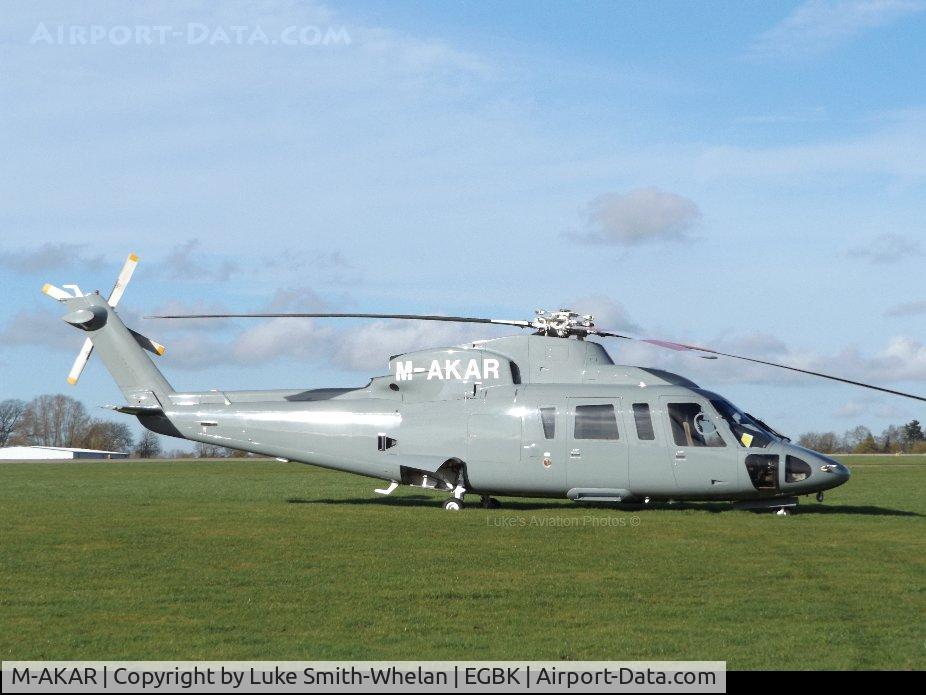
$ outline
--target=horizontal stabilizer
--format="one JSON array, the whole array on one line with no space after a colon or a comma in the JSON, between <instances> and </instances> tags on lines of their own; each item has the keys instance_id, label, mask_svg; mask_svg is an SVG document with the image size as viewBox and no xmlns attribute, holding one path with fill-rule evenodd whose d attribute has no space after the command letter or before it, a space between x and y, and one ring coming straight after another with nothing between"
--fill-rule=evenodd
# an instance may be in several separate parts
<instances>
[{"instance_id":1,"label":"horizontal stabilizer","mask_svg":"<svg viewBox=\"0 0 926 695\"><path fill-rule=\"evenodd\" d=\"M150 415L154 416L159 415L163 415L163 409L157 406L134 406L126 405L120 406L110 405L106 405L105 408L124 414L135 415Z\"/></svg>"}]
</instances>

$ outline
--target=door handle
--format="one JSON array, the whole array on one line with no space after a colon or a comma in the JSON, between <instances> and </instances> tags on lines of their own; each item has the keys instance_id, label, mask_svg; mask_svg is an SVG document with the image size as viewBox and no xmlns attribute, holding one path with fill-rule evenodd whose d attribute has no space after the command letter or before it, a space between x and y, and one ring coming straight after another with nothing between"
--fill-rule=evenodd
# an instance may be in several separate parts
<instances>
[{"instance_id":1,"label":"door handle","mask_svg":"<svg viewBox=\"0 0 926 695\"><path fill-rule=\"evenodd\" d=\"M678 460L685 460L686 458L686 452L682 450L677 450L675 453L675 459Z\"/></svg>"}]
</instances>

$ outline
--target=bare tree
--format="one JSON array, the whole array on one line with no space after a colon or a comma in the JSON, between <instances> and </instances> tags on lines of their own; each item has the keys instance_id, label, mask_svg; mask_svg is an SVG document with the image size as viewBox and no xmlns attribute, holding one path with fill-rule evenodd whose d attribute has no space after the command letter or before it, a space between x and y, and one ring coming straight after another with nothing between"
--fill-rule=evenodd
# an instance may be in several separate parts
<instances>
[{"instance_id":1,"label":"bare tree","mask_svg":"<svg viewBox=\"0 0 926 695\"><path fill-rule=\"evenodd\" d=\"M134 444L134 438L130 429L125 423L121 423L103 420L96 420L90 422L83 437L79 441L79 446L85 448L108 451L116 451L123 452L132 449Z\"/></svg>"},{"instance_id":2,"label":"bare tree","mask_svg":"<svg viewBox=\"0 0 926 695\"><path fill-rule=\"evenodd\" d=\"M844 443L843 448L847 451L853 451L865 441L872 437L871 431L865 426L860 425L850 430L847 431L844 436Z\"/></svg>"},{"instance_id":3,"label":"bare tree","mask_svg":"<svg viewBox=\"0 0 926 695\"><path fill-rule=\"evenodd\" d=\"M228 454L228 450L224 447L207 443L199 442L196 446L196 456L199 458L225 458Z\"/></svg>"},{"instance_id":4,"label":"bare tree","mask_svg":"<svg viewBox=\"0 0 926 695\"><path fill-rule=\"evenodd\" d=\"M903 434L902 429L892 424L884 430L878 440L880 450L886 453L896 453L902 450Z\"/></svg>"},{"instance_id":5,"label":"bare tree","mask_svg":"<svg viewBox=\"0 0 926 695\"><path fill-rule=\"evenodd\" d=\"M0 402L0 447L7 446L18 427L22 419L26 409L26 403L18 399L8 399Z\"/></svg>"},{"instance_id":6,"label":"bare tree","mask_svg":"<svg viewBox=\"0 0 926 695\"><path fill-rule=\"evenodd\" d=\"M146 459L151 458L156 458L160 456L162 452L160 441L157 435L149 430L146 430L139 440L135 448L134 452L137 457Z\"/></svg>"},{"instance_id":7,"label":"bare tree","mask_svg":"<svg viewBox=\"0 0 926 695\"><path fill-rule=\"evenodd\" d=\"M72 447L80 446L80 442L85 436L91 422L82 403L63 394L39 396L29 402L22 417L21 428L24 443L43 446Z\"/></svg>"},{"instance_id":8,"label":"bare tree","mask_svg":"<svg viewBox=\"0 0 926 695\"><path fill-rule=\"evenodd\" d=\"M869 432L866 438L860 441L853 449L852 453L861 454L871 454L879 452L879 447L873 435Z\"/></svg>"},{"instance_id":9,"label":"bare tree","mask_svg":"<svg viewBox=\"0 0 926 695\"><path fill-rule=\"evenodd\" d=\"M808 432L801 435L798 440L798 444L803 447L824 453L835 453L840 447L839 436L832 432L818 433L820 432Z\"/></svg>"}]
</instances>

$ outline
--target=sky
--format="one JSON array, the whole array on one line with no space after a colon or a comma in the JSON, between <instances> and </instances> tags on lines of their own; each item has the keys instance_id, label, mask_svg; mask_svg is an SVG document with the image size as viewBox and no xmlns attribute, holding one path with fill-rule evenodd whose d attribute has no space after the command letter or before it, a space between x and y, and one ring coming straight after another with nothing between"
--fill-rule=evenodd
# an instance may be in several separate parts
<instances>
[{"instance_id":1,"label":"sky","mask_svg":"<svg viewBox=\"0 0 926 695\"><path fill-rule=\"evenodd\" d=\"M501 334L478 328L440 324L292 320L171 323L142 318L161 311L353 311L454 314L519 319L564 305L596 316L598 325L647 337L679 340L926 395L926 18L926 0L810 0L806 2L317 2L258 0L230 2L45 2L5 4L0 29L0 284L0 399L66 391L91 406L123 402L97 359L72 388L64 380L83 337L59 320L61 308L38 291L45 282L108 292L129 251L142 259L119 310L127 324L168 347L158 364L177 389L353 386L385 372L390 354ZM926 420L923 403L723 359L708 361L643 344L607 344L615 362L669 368L719 392L787 433Z\"/></svg>"}]
</instances>

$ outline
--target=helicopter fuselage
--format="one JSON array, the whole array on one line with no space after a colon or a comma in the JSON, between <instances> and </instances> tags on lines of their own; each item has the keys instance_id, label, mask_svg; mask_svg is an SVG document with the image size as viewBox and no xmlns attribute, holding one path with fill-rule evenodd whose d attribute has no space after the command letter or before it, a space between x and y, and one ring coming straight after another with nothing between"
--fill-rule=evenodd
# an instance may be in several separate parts
<instances>
[{"instance_id":1,"label":"helicopter fuselage","mask_svg":"<svg viewBox=\"0 0 926 695\"><path fill-rule=\"evenodd\" d=\"M390 373L356 389L174 393L156 410L136 412L144 426L161 433L425 488L491 495L563 497L578 501L697 500L775 500L820 492L846 482L850 471L830 458L795 445L717 395L680 376L658 370L613 364L604 347L593 341L522 335L396 356L390 362Z\"/></svg>"}]
</instances>

